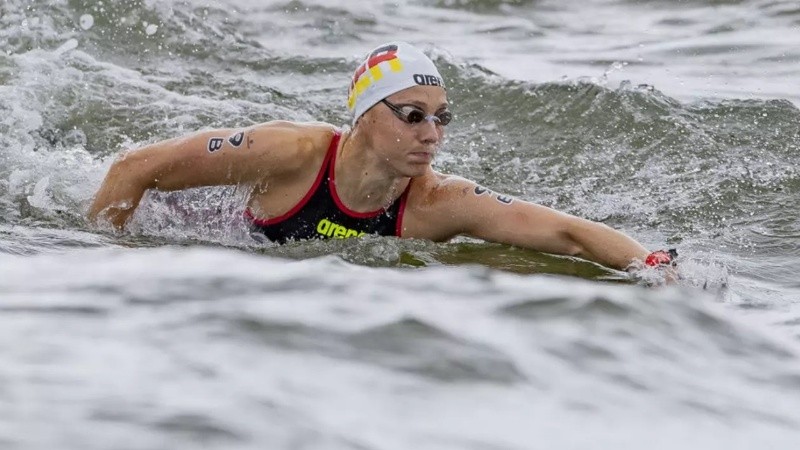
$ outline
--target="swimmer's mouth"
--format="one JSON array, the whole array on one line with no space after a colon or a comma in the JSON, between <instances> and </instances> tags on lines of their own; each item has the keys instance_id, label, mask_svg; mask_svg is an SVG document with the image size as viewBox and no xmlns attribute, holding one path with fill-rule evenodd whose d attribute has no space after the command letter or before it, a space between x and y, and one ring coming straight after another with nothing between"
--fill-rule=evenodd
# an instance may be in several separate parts
<instances>
[{"instance_id":1,"label":"swimmer's mouth","mask_svg":"<svg viewBox=\"0 0 800 450\"><path fill-rule=\"evenodd\" d=\"M421 151L419 152L411 152L409 153L409 157L414 160L421 160L427 162L431 161L433 159L434 153L435 152Z\"/></svg>"}]
</instances>

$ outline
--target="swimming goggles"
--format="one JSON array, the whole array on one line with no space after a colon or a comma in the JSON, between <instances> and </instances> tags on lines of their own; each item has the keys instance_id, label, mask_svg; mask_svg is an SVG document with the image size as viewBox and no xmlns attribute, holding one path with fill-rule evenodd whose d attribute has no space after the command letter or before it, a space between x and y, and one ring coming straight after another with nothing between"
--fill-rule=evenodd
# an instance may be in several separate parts
<instances>
[{"instance_id":1,"label":"swimming goggles","mask_svg":"<svg viewBox=\"0 0 800 450\"><path fill-rule=\"evenodd\" d=\"M452 113L446 110L433 115L427 115L420 109L409 105L399 106L391 103L384 98L380 101L385 104L397 117L405 122L413 125L426 121L432 122L438 125L446 126L451 121L453 117Z\"/></svg>"}]
</instances>

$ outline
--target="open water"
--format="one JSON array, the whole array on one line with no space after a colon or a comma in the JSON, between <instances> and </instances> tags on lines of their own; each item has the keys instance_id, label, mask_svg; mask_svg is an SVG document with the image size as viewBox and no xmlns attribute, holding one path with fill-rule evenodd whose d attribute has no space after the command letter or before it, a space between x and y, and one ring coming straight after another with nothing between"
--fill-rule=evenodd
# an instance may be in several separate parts
<instances>
[{"instance_id":1,"label":"open water","mask_svg":"<svg viewBox=\"0 0 800 450\"><path fill-rule=\"evenodd\" d=\"M492 449L796 449L800 444L800 215L800 3L780 0L414 0L410 1L4 0L0 5L0 449ZM112 159L121 151L203 128L242 127L274 119L349 123L344 101L351 71L367 50L396 38L424 47L442 69L455 117L434 167L471 178L495 190L610 224L652 248L678 247L682 281L658 289L659 274L643 272L636 278L583 261L464 239L444 244L384 238L260 247L248 238L240 216L244 193L232 188L200 189L182 193L150 193L125 234L89 227L84 214Z\"/></svg>"}]
</instances>

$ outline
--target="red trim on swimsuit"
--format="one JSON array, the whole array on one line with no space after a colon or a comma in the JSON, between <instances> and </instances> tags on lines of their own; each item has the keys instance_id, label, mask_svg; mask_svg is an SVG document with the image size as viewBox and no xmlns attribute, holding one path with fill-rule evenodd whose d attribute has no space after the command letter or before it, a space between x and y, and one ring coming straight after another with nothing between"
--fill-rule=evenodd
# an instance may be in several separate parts
<instances>
[{"instance_id":1,"label":"red trim on swimsuit","mask_svg":"<svg viewBox=\"0 0 800 450\"><path fill-rule=\"evenodd\" d=\"M340 131L336 131L332 139L321 167L313 184L301 200L287 212L279 216L268 219L260 219L255 216L249 207L245 209L244 215L249 220L256 225L261 226L273 225L288 219L300 211L309 201L317 190L325 175L331 159L335 159L335 155L338 148L338 145L341 135Z\"/></svg>"}]
</instances>

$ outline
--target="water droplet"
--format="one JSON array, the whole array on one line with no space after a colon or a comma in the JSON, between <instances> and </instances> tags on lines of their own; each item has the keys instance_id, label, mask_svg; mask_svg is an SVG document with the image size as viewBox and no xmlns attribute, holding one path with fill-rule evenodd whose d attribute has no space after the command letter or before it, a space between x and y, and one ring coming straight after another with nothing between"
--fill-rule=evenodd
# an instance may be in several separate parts
<instances>
[{"instance_id":1,"label":"water droplet","mask_svg":"<svg viewBox=\"0 0 800 450\"><path fill-rule=\"evenodd\" d=\"M93 27L94 21L93 16L89 14L84 14L79 18L79 22L80 26L83 30L88 30L92 28Z\"/></svg>"},{"instance_id":2,"label":"water droplet","mask_svg":"<svg viewBox=\"0 0 800 450\"><path fill-rule=\"evenodd\" d=\"M151 24L146 26L145 33L149 36L151 36L157 32L158 28L158 26L154 24Z\"/></svg>"}]
</instances>

